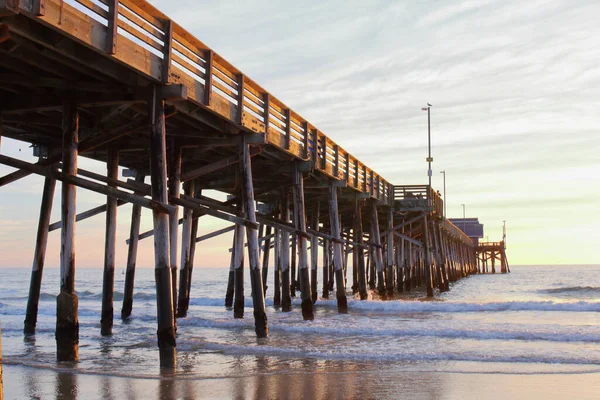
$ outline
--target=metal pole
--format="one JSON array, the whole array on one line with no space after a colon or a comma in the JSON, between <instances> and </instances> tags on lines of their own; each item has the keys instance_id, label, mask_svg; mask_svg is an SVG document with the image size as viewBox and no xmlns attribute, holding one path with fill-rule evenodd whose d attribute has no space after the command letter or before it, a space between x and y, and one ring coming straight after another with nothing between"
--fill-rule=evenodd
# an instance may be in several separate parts
<instances>
[{"instance_id":1,"label":"metal pole","mask_svg":"<svg viewBox=\"0 0 600 400\"><path fill-rule=\"evenodd\" d=\"M444 209L444 216L447 216L446 208L447 208L446 189L446 171L444 170L440 172L443 174L443 191Z\"/></svg>"},{"instance_id":2,"label":"metal pole","mask_svg":"<svg viewBox=\"0 0 600 400\"><path fill-rule=\"evenodd\" d=\"M428 171L429 191L431 191L431 180L432 176L431 163L431 133L430 112L430 108L432 108L428 106L427 110L428 114Z\"/></svg>"}]
</instances>

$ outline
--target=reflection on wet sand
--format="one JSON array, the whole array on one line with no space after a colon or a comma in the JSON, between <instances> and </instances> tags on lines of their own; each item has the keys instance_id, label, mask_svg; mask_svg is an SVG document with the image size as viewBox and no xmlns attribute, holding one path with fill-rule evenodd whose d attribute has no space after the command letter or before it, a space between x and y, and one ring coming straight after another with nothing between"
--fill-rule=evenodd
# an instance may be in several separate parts
<instances>
[{"instance_id":1,"label":"reflection on wet sand","mask_svg":"<svg viewBox=\"0 0 600 400\"><path fill-rule=\"evenodd\" d=\"M242 357L231 361L228 377L203 378L181 372L168 374L154 378L129 378L104 375L78 374L74 371L30 368L12 365L5 366L5 399L39 399L54 398L58 400L99 399L158 400L212 398L253 399L257 400L270 399L392 399L401 398L461 400L467 398L484 398L504 400L509 392L512 398L521 399L544 398L554 400L561 398L561 393L569 393L571 398L592 399L600 392L600 374L587 374L513 375L424 372L409 372L378 365L347 362L304 359L287 360L264 356Z\"/></svg>"},{"instance_id":2,"label":"reflection on wet sand","mask_svg":"<svg viewBox=\"0 0 600 400\"><path fill-rule=\"evenodd\" d=\"M59 372L56 374L55 391L55 398L58 400L77 400L78 398L79 387L78 386L78 375L70 372Z\"/></svg>"}]
</instances>

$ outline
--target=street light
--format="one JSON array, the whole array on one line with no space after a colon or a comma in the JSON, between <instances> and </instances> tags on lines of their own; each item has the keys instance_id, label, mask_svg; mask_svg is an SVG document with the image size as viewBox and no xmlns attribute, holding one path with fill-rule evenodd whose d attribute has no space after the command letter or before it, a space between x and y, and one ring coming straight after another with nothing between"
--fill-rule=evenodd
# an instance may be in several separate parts
<instances>
[{"instance_id":1,"label":"street light","mask_svg":"<svg viewBox=\"0 0 600 400\"><path fill-rule=\"evenodd\" d=\"M467 218L465 216L465 204L461 204L463 211L463 219Z\"/></svg>"},{"instance_id":2,"label":"street light","mask_svg":"<svg viewBox=\"0 0 600 400\"><path fill-rule=\"evenodd\" d=\"M506 220L503 220L503 241L504 247L506 250Z\"/></svg>"},{"instance_id":3,"label":"street light","mask_svg":"<svg viewBox=\"0 0 600 400\"><path fill-rule=\"evenodd\" d=\"M427 107L423 107L421 111L427 111L428 115L428 156L426 160L428 163L428 199L430 198L429 194L431 191L431 185L432 173L431 164L433 160L431 156L431 127L430 110L432 106L430 103L427 103ZM429 199L428 202L430 201ZM428 206L430 205L429 203Z\"/></svg>"},{"instance_id":4,"label":"street light","mask_svg":"<svg viewBox=\"0 0 600 400\"><path fill-rule=\"evenodd\" d=\"M447 215L446 210L447 205L446 192L446 171L444 170L439 172L442 174L443 174L443 191L444 209L444 216L446 216Z\"/></svg>"}]
</instances>

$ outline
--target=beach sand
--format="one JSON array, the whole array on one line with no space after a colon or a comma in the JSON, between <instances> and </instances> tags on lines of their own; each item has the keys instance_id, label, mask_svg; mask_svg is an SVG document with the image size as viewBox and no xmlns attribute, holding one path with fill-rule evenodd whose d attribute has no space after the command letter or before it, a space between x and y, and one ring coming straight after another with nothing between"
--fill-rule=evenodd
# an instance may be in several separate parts
<instances>
[{"instance_id":1,"label":"beach sand","mask_svg":"<svg viewBox=\"0 0 600 400\"><path fill-rule=\"evenodd\" d=\"M68 369L35 368L4 364L4 383L5 399L152 399L392 399L528 399L600 399L600 374L534 374L530 375L421 372L405 372L392 374L387 372L336 371L313 373L292 374L264 373L228 378L205 379L165 376L161 378L150 379L74 373Z\"/></svg>"}]
</instances>

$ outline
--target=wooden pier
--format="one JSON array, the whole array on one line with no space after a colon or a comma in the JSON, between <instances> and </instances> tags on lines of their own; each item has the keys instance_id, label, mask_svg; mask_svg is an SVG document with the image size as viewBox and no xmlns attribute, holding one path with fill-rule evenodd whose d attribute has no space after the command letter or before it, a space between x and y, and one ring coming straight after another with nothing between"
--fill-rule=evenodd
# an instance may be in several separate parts
<instances>
[{"instance_id":1,"label":"wooden pier","mask_svg":"<svg viewBox=\"0 0 600 400\"><path fill-rule=\"evenodd\" d=\"M429 297L449 289L449 283L478 271L476 248L468 237L444 217L442 198L429 186L395 186L389 182L169 18L144 0L0 0L0 135L31 143L40 160L34 164L0 154L0 162L17 170L0 178L0 188L34 173L45 177L24 332L34 334L48 231L61 228L61 284L57 302L57 353L59 361L78 359L78 303L75 290L76 252L75 222L103 213L107 214L101 325L101 335L111 335L114 312L115 229L119 205L133 203L122 319L132 314L137 248L139 239L154 237L158 336L161 366L174 367L176 358L176 319L187 315L195 256L203 251L196 244L207 238L233 231L230 280L225 300L236 318L244 318L243 267L249 266L256 334L263 338L269 333L264 298L271 295L282 312L291 311L291 299L299 290L303 319L313 320L321 275L321 297L328 298L334 292L339 312L347 312L349 294L366 300L370 288L380 298L393 299L397 293L424 286ZM90 210L76 210L76 195L79 188L106 195L107 203ZM197 238L198 226L206 215L232 222L231 227ZM61 222L51 223L50 215L56 181L61 181ZM79 155L106 163L106 175L78 168ZM140 208L152 209L154 230L140 233ZM204 189L214 189L229 195L227 202L204 196ZM266 291L266 274L274 273L275 288ZM117 166L125 167L128 175L119 180ZM176 232L181 224L183 243L178 243ZM249 260L244 260L244 246L248 247Z\"/></svg>"},{"instance_id":2,"label":"wooden pier","mask_svg":"<svg viewBox=\"0 0 600 400\"><path fill-rule=\"evenodd\" d=\"M498 242L480 242L476 248L478 271L481 273L489 273L496 274L496 260L499 264L501 273L509 273L510 269L507 258L505 248L505 241Z\"/></svg>"}]
</instances>

